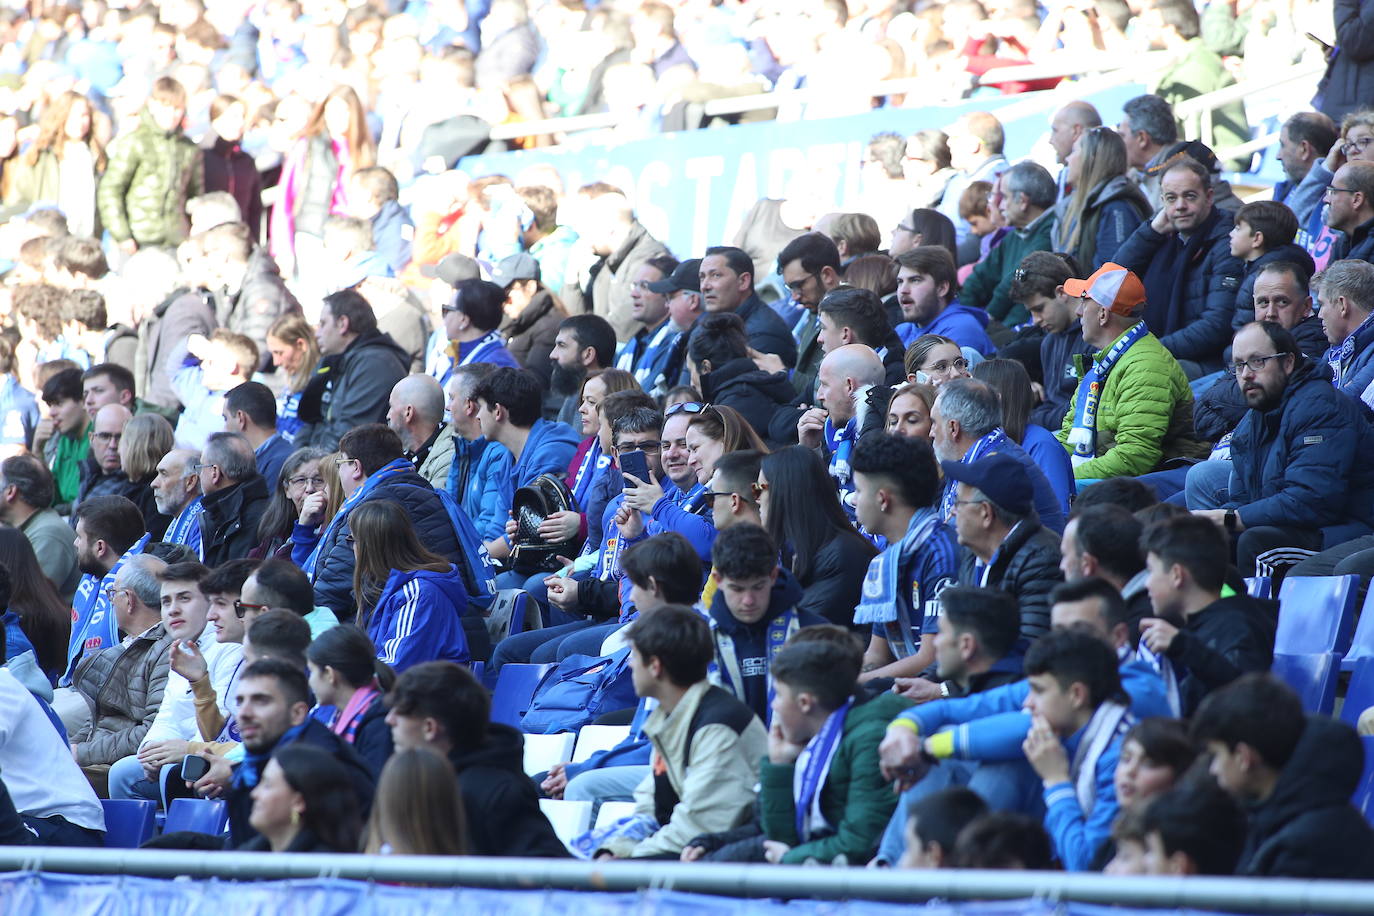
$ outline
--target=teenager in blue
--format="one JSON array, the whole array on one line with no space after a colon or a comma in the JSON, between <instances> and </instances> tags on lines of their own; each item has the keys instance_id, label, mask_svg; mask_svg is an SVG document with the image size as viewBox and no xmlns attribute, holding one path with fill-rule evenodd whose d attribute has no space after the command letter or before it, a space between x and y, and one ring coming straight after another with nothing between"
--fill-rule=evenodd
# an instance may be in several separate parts
<instances>
[{"instance_id":1,"label":"teenager in blue","mask_svg":"<svg viewBox=\"0 0 1374 916\"><path fill-rule=\"evenodd\" d=\"M944 336L953 340L962 348L970 348L983 356L991 356L997 349L985 331L990 318L986 310L962 305L957 301L958 283L956 266L948 250L941 246L925 245L911 249L897 256L898 272L898 303L906 320L895 329L904 345L908 346L921 335L931 334Z\"/></svg>"},{"instance_id":2,"label":"teenager in blue","mask_svg":"<svg viewBox=\"0 0 1374 916\"><path fill-rule=\"evenodd\" d=\"M447 408L454 427L454 459L450 468L447 489L470 518L483 542L489 545L503 536L508 515L502 508L501 496L504 483L511 475L514 463L510 452L499 443L489 441L483 435L478 417L479 405L472 393L478 384L497 368L487 362L459 366L454 370L448 386L449 398Z\"/></svg>"},{"instance_id":3,"label":"teenager in blue","mask_svg":"<svg viewBox=\"0 0 1374 916\"><path fill-rule=\"evenodd\" d=\"M78 557L78 568L84 573L74 598L73 617L66 672L59 681L60 686L68 686L77 663L83 654L114 646L120 640L108 589L112 588L115 575L124 559L141 552L148 539L142 512L128 499L118 496L101 496L86 499L75 509L75 540Z\"/></svg>"},{"instance_id":4,"label":"teenager in blue","mask_svg":"<svg viewBox=\"0 0 1374 916\"><path fill-rule=\"evenodd\" d=\"M459 570L446 559L423 546L403 507L388 500L376 500L359 505L350 516L350 536L355 556L354 590L359 606L358 621L372 639L379 659L398 672L425 661L446 660L466 665L471 657L460 619L468 605L467 592Z\"/></svg>"},{"instance_id":5,"label":"teenager in blue","mask_svg":"<svg viewBox=\"0 0 1374 916\"><path fill-rule=\"evenodd\" d=\"M940 481L932 448L928 440L872 433L855 447L851 461L855 485L857 521L867 533L886 539L887 548L871 561L853 623L872 628L860 681L878 677L916 677L935 661L933 635L938 631L939 594L957 578L958 546L952 530L941 522L934 507Z\"/></svg>"},{"instance_id":6,"label":"teenager in blue","mask_svg":"<svg viewBox=\"0 0 1374 916\"><path fill-rule=\"evenodd\" d=\"M803 592L792 574L777 565L777 547L765 530L754 523L739 523L721 532L713 547L711 576L716 588L708 611L715 651L711 680L733 693L765 723L770 722L773 687L770 671L772 660L797 629L827 623L823 617L794 609Z\"/></svg>"},{"instance_id":7,"label":"teenager in blue","mask_svg":"<svg viewBox=\"0 0 1374 916\"><path fill-rule=\"evenodd\" d=\"M543 474L553 474L563 478L580 441L575 431L565 424L546 421L540 417L543 391L537 377L527 370L502 366L476 384L471 396L478 405L477 417L483 437L505 447L513 457L513 472L502 480L499 509L503 515L508 515L515 491ZM487 545L494 557L503 558L509 554L509 543L503 537Z\"/></svg>"}]
</instances>

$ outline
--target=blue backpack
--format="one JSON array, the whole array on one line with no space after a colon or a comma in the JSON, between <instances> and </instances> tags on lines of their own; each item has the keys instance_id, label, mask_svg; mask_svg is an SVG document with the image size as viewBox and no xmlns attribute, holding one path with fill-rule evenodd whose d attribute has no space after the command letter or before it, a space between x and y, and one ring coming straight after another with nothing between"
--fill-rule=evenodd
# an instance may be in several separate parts
<instances>
[{"instance_id":1,"label":"blue backpack","mask_svg":"<svg viewBox=\"0 0 1374 916\"><path fill-rule=\"evenodd\" d=\"M600 657L573 655L567 657L541 679L520 725L522 732L533 734L552 734L564 731L575 731L606 713L633 708L638 700L634 690L629 660L630 648L624 648L608 656Z\"/></svg>"}]
</instances>

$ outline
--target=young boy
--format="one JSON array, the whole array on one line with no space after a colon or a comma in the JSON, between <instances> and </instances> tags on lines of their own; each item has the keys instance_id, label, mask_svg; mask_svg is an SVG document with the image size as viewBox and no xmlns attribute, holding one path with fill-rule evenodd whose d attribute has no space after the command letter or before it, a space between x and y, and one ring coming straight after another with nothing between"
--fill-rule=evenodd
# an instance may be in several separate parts
<instances>
[{"instance_id":1,"label":"young boy","mask_svg":"<svg viewBox=\"0 0 1374 916\"><path fill-rule=\"evenodd\" d=\"M987 803L976 793L965 787L951 787L923 798L911 806L906 823L906 848L900 861L901 868L935 869L949 867L952 854L959 835L964 828L988 812Z\"/></svg>"},{"instance_id":2,"label":"young boy","mask_svg":"<svg viewBox=\"0 0 1374 916\"><path fill-rule=\"evenodd\" d=\"M778 548L765 530L755 524L742 523L723 530L712 548L713 569L711 576L717 587L709 610L716 668L711 679L743 701L764 722L771 721L771 700L776 688L770 672L772 662L789 638L800 628L823 624L824 618L794 608L803 591L791 573L777 566Z\"/></svg>"},{"instance_id":3,"label":"young boy","mask_svg":"<svg viewBox=\"0 0 1374 916\"><path fill-rule=\"evenodd\" d=\"M711 634L702 616L687 608L668 606L638 618L630 627L631 665L636 694L659 702L643 728L653 747L650 771L635 790L636 814L643 833L626 833L607 838L596 852L596 858L676 858L688 841L702 834L729 830L748 819L753 805L758 761L767 751L768 739L761 721L737 699L705 679L712 656Z\"/></svg>"},{"instance_id":4,"label":"young boy","mask_svg":"<svg viewBox=\"0 0 1374 916\"><path fill-rule=\"evenodd\" d=\"M1155 875L1234 875L1246 838L1246 816L1237 803L1209 777L1200 777L1192 783L1180 785L1152 800L1144 812L1141 824L1144 836L1143 873Z\"/></svg>"},{"instance_id":5,"label":"young boy","mask_svg":"<svg viewBox=\"0 0 1374 916\"><path fill-rule=\"evenodd\" d=\"M42 387L41 395L47 409L47 422L40 424L35 433L34 449L41 450L44 459L53 474L56 490L54 507L61 513L67 513L80 488L80 467L90 451L87 429L91 419L84 406L81 369L71 368L62 371L51 377Z\"/></svg>"},{"instance_id":6,"label":"young boy","mask_svg":"<svg viewBox=\"0 0 1374 916\"><path fill-rule=\"evenodd\" d=\"M177 423L175 431L177 443L187 448L203 450L210 434L224 429L223 411L225 395L240 384L251 380L259 359L258 350L252 339L221 328L214 331L209 338L193 334L187 341L187 354L172 375L173 386L185 409Z\"/></svg>"},{"instance_id":7,"label":"young boy","mask_svg":"<svg viewBox=\"0 0 1374 916\"><path fill-rule=\"evenodd\" d=\"M187 104L185 88L175 80L166 76L156 79L137 128L115 140L109 147L109 163L96 191L101 221L125 255L134 253L141 246L174 246L187 238L189 223L185 210L187 200L204 192L204 175L200 149L181 131Z\"/></svg>"},{"instance_id":8,"label":"young boy","mask_svg":"<svg viewBox=\"0 0 1374 916\"><path fill-rule=\"evenodd\" d=\"M1315 270L1315 264L1304 248L1293 243L1299 227L1296 217L1285 204L1266 200L1245 204L1236 212L1234 225L1230 234L1230 253L1244 263L1244 272L1237 296L1237 306L1231 327L1237 329L1255 320L1254 285L1260 270L1267 264L1279 261L1296 263L1311 275Z\"/></svg>"}]
</instances>

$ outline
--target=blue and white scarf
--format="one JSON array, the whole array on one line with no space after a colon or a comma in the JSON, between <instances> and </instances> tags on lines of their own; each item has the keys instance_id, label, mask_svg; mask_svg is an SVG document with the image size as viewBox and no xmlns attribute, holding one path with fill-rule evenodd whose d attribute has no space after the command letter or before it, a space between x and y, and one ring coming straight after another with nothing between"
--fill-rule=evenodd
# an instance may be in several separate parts
<instances>
[{"instance_id":1,"label":"blue and white scarf","mask_svg":"<svg viewBox=\"0 0 1374 916\"><path fill-rule=\"evenodd\" d=\"M713 617L708 616L716 646L715 658L708 669L708 674L714 674L724 688L743 702L745 697L744 688L745 680L733 639L718 630ZM775 688L771 672L773 660L782 649L793 632L800 628L795 610L788 610L769 623L765 640L765 655L768 663L767 684L767 703L768 721L770 725Z\"/></svg>"},{"instance_id":2,"label":"blue and white scarf","mask_svg":"<svg viewBox=\"0 0 1374 916\"><path fill-rule=\"evenodd\" d=\"M313 584L321 548L330 541L330 534L344 522L351 510L365 498L368 494L390 478L402 473L415 471L413 466L407 459L399 458L386 465L367 477L354 493L347 498L331 520L303 567Z\"/></svg>"},{"instance_id":3,"label":"blue and white scarf","mask_svg":"<svg viewBox=\"0 0 1374 916\"><path fill-rule=\"evenodd\" d=\"M961 464L970 464L987 455L998 452L1009 440L1004 431L998 427L976 441L960 460ZM957 482L947 479L942 497L941 518L947 521L953 518L956 509L957 491Z\"/></svg>"},{"instance_id":4,"label":"blue and white scarf","mask_svg":"<svg viewBox=\"0 0 1374 916\"><path fill-rule=\"evenodd\" d=\"M69 642L67 667L59 682L59 686L70 686L76 665L84 652L95 651L113 646L118 642L118 628L113 608L106 589L112 587L116 577L126 560L143 552L151 536L146 534L123 554L111 569L101 578L87 574L82 577L74 598L73 620Z\"/></svg>"},{"instance_id":5,"label":"blue and white scarf","mask_svg":"<svg viewBox=\"0 0 1374 916\"><path fill-rule=\"evenodd\" d=\"M195 550L198 556L202 556L202 541L199 520L204 511L202 501L204 497L197 497L174 518L163 537L163 542L187 546Z\"/></svg>"},{"instance_id":6,"label":"blue and white scarf","mask_svg":"<svg viewBox=\"0 0 1374 916\"><path fill-rule=\"evenodd\" d=\"M277 421L276 425L277 433L289 443L294 445L298 434L306 424L300 419L298 414L300 402L303 392L299 391L293 392L284 392L277 398Z\"/></svg>"},{"instance_id":7,"label":"blue and white scarf","mask_svg":"<svg viewBox=\"0 0 1374 916\"><path fill-rule=\"evenodd\" d=\"M469 365L488 361L490 354L504 346L504 339L499 330L493 330L477 341L475 346L459 361L458 365Z\"/></svg>"},{"instance_id":8,"label":"blue and white scarf","mask_svg":"<svg viewBox=\"0 0 1374 916\"><path fill-rule=\"evenodd\" d=\"M852 418L838 431L828 417L824 426L825 440L830 450L829 473L836 483L841 503L850 519L854 519L855 510L846 496L854 491L855 487L850 461L858 436L857 418Z\"/></svg>"},{"instance_id":9,"label":"blue and white scarf","mask_svg":"<svg viewBox=\"0 0 1374 916\"><path fill-rule=\"evenodd\" d=\"M252 788L256 787L267 764L276 750L287 746L297 740L311 720L307 718L304 722L287 730L272 747L260 752L253 752L244 747L243 762L233 771L232 786L239 788Z\"/></svg>"},{"instance_id":10,"label":"blue and white scarf","mask_svg":"<svg viewBox=\"0 0 1374 916\"><path fill-rule=\"evenodd\" d=\"M1111 347L1096 359L1080 381L1076 394L1073 425L1067 441L1074 446L1070 461L1076 467L1096 457L1097 425L1097 412L1102 390L1109 372L1131 347L1149 332L1144 322L1138 322L1122 335Z\"/></svg>"},{"instance_id":11,"label":"blue and white scarf","mask_svg":"<svg viewBox=\"0 0 1374 916\"><path fill-rule=\"evenodd\" d=\"M1333 372L1333 383L1338 390L1342 386L1344 368L1354 355L1356 337L1374 317L1372 313L1337 346L1333 346L1327 351L1326 359Z\"/></svg>"},{"instance_id":12,"label":"blue and white scarf","mask_svg":"<svg viewBox=\"0 0 1374 916\"><path fill-rule=\"evenodd\" d=\"M611 458L602 452L599 437L595 437L586 451L573 480L571 490L577 509L584 512L587 505L587 496L594 481L610 464Z\"/></svg>"},{"instance_id":13,"label":"blue and white scarf","mask_svg":"<svg viewBox=\"0 0 1374 916\"><path fill-rule=\"evenodd\" d=\"M803 843L816 836L829 834L834 830L824 817L820 803L820 790L826 779L832 762L841 742L846 715L854 703L852 697L832 713L799 755L794 767L793 788L795 807L795 824L797 835Z\"/></svg>"},{"instance_id":14,"label":"blue and white scarf","mask_svg":"<svg viewBox=\"0 0 1374 916\"><path fill-rule=\"evenodd\" d=\"M651 335L635 335L628 340L618 358L616 367L632 373L639 384L647 392L652 392L659 380L664 356L676 344L678 337L677 329L670 320L665 319L660 327Z\"/></svg>"},{"instance_id":15,"label":"blue and white scarf","mask_svg":"<svg viewBox=\"0 0 1374 916\"><path fill-rule=\"evenodd\" d=\"M902 539L875 556L870 562L862 588L860 601L854 612L855 625L886 624L897 620L904 642L911 643L912 622L905 618L905 603L898 599L900 571L928 540L942 523L940 516L929 508L919 510L914 514ZM909 654L914 654L915 649L911 646Z\"/></svg>"}]
</instances>

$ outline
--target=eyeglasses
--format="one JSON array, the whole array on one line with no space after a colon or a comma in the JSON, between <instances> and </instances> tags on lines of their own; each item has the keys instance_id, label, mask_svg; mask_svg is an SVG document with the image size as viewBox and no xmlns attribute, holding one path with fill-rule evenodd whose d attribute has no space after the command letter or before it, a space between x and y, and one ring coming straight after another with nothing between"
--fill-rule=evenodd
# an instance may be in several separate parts
<instances>
[{"instance_id":1,"label":"eyeglasses","mask_svg":"<svg viewBox=\"0 0 1374 916\"><path fill-rule=\"evenodd\" d=\"M271 605L247 603L236 599L233 604L236 617L243 618L248 610L259 613L270 609Z\"/></svg>"},{"instance_id":2,"label":"eyeglasses","mask_svg":"<svg viewBox=\"0 0 1374 916\"><path fill-rule=\"evenodd\" d=\"M1278 353L1265 356L1258 356L1233 362L1226 370L1230 375L1238 375L1246 368L1255 373L1262 371L1266 363L1273 359L1289 355L1284 353Z\"/></svg>"},{"instance_id":3,"label":"eyeglasses","mask_svg":"<svg viewBox=\"0 0 1374 916\"><path fill-rule=\"evenodd\" d=\"M122 438L122 433L116 432L92 432L91 439L106 443L119 443Z\"/></svg>"},{"instance_id":4,"label":"eyeglasses","mask_svg":"<svg viewBox=\"0 0 1374 916\"><path fill-rule=\"evenodd\" d=\"M942 361L922 368L922 370L928 373L941 374L948 374L951 370L961 372L968 371L968 361L964 358L960 357L952 361Z\"/></svg>"},{"instance_id":5,"label":"eyeglasses","mask_svg":"<svg viewBox=\"0 0 1374 916\"><path fill-rule=\"evenodd\" d=\"M445 314L461 312L462 310L461 308L454 306L441 306L441 313Z\"/></svg>"},{"instance_id":6,"label":"eyeglasses","mask_svg":"<svg viewBox=\"0 0 1374 916\"><path fill-rule=\"evenodd\" d=\"M187 474L197 474L202 472L208 468L217 467L217 465L197 462L190 462L187 467Z\"/></svg>"},{"instance_id":7,"label":"eyeglasses","mask_svg":"<svg viewBox=\"0 0 1374 916\"><path fill-rule=\"evenodd\" d=\"M1352 152L1361 152L1368 148L1374 141L1374 137L1363 137L1356 140L1350 140L1345 143L1343 148L1347 155Z\"/></svg>"},{"instance_id":8,"label":"eyeglasses","mask_svg":"<svg viewBox=\"0 0 1374 916\"><path fill-rule=\"evenodd\" d=\"M108 600L112 600L117 593L130 591L125 587L119 587L111 585L103 588L102 591Z\"/></svg>"},{"instance_id":9,"label":"eyeglasses","mask_svg":"<svg viewBox=\"0 0 1374 916\"><path fill-rule=\"evenodd\" d=\"M794 294L799 294L806 286L810 280L818 278L818 273L808 273L804 278L790 283L785 284L786 288Z\"/></svg>"},{"instance_id":10,"label":"eyeglasses","mask_svg":"<svg viewBox=\"0 0 1374 916\"><path fill-rule=\"evenodd\" d=\"M622 454L633 451L642 451L646 453L656 453L660 451L662 447L661 441L657 440L646 440L638 442L631 441L621 443L616 446L617 451Z\"/></svg>"},{"instance_id":11,"label":"eyeglasses","mask_svg":"<svg viewBox=\"0 0 1374 916\"><path fill-rule=\"evenodd\" d=\"M306 477L305 475L291 478L286 481L288 486L292 488L300 488L309 485L316 489L324 488L325 480L319 476Z\"/></svg>"},{"instance_id":12,"label":"eyeglasses","mask_svg":"<svg viewBox=\"0 0 1374 916\"><path fill-rule=\"evenodd\" d=\"M905 223L899 223L896 229L910 234L916 234L917 230L915 227L906 225Z\"/></svg>"},{"instance_id":13,"label":"eyeglasses","mask_svg":"<svg viewBox=\"0 0 1374 916\"><path fill-rule=\"evenodd\" d=\"M715 499L719 497L738 497L746 502L757 503L757 496L752 497L739 493L731 491L704 491L702 495L708 503L713 504ZM758 488L758 483L751 484L751 488Z\"/></svg>"},{"instance_id":14,"label":"eyeglasses","mask_svg":"<svg viewBox=\"0 0 1374 916\"><path fill-rule=\"evenodd\" d=\"M685 413L691 415L701 414L710 406L706 404L697 402L680 402L669 407L665 413L665 420L674 416L680 413Z\"/></svg>"},{"instance_id":15,"label":"eyeglasses","mask_svg":"<svg viewBox=\"0 0 1374 916\"><path fill-rule=\"evenodd\" d=\"M957 500L953 503L956 509L960 506L966 505L987 504L989 500Z\"/></svg>"},{"instance_id":16,"label":"eyeglasses","mask_svg":"<svg viewBox=\"0 0 1374 916\"><path fill-rule=\"evenodd\" d=\"M1333 185L1329 185L1325 190L1325 195L1330 195L1336 193L1355 193L1357 192L1353 189L1344 188Z\"/></svg>"},{"instance_id":17,"label":"eyeglasses","mask_svg":"<svg viewBox=\"0 0 1374 916\"><path fill-rule=\"evenodd\" d=\"M357 458L341 458L335 459L335 466L340 467L347 463L353 462L357 462L359 460Z\"/></svg>"}]
</instances>

